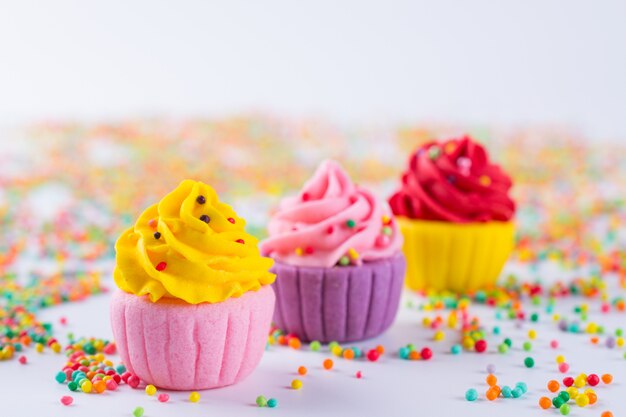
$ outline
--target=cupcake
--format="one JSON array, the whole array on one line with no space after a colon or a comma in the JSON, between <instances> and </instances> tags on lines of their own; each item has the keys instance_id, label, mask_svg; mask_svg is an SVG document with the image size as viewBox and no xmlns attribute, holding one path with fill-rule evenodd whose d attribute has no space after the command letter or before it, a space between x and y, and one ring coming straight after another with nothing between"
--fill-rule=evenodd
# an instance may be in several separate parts
<instances>
[{"instance_id":1,"label":"cupcake","mask_svg":"<svg viewBox=\"0 0 626 417\"><path fill-rule=\"evenodd\" d=\"M164 389L191 390L214 388L236 383L251 373L259 363L265 347L276 297L270 285L276 277L269 271L274 261L260 256L256 239L244 231L245 221L237 216L231 207L219 201L217 194L211 187L200 182L185 180L161 201L145 210L133 227L125 231L116 243L116 263L114 278L119 289L113 294L110 311L113 333L122 359L128 370L147 383Z\"/></svg>"},{"instance_id":2,"label":"cupcake","mask_svg":"<svg viewBox=\"0 0 626 417\"><path fill-rule=\"evenodd\" d=\"M387 205L374 197L370 191L354 185L348 176L338 164L332 161L325 161L297 195L283 200L268 225L269 237L261 243L261 253L275 259L273 270L278 279L273 285L277 298L277 306L274 315L274 324L280 329L297 336L304 341L337 342L357 341L377 336L391 325L397 312L405 270L405 261L401 251L402 237Z\"/></svg>"},{"instance_id":3,"label":"cupcake","mask_svg":"<svg viewBox=\"0 0 626 417\"><path fill-rule=\"evenodd\" d=\"M498 165L491 162L485 149L469 137L425 144L411 156L399 189L389 200L392 211L397 217L404 239L403 250L407 260L407 286L415 290L451 290L457 292L467 292L491 286L496 282L501 270L513 247L514 226L512 221L515 211L515 204L508 194L513 181Z\"/></svg>"}]
</instances>

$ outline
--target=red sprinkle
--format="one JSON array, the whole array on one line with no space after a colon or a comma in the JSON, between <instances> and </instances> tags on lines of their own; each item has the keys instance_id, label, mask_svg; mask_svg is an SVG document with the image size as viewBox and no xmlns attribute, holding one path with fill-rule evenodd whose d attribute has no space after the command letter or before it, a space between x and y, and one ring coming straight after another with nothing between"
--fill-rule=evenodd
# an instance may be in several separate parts
<instances>
[{"instance_id":1,"label":"red sprinkle","mask_svg":"<svg viewBox=\"0 0 626 417\"><path fill-rule=\"evenodd\" d=\"M130 387L134 389L138 387L140 383L140 378L135 375L132 375L128 378L127 383Z\"/></svg>"},{"instance_id":2,"label":"red sprinkle","mask_svg":"<svg viewBox=\"0 0 626 417\"><path fill-rule=\"evenodd\" d=\"M242 244L246 243L245 242L243 239L237 239L236 242Z\"/></svg>"},{"instance_id":3,"label":"red sprinkle","mask_svg":"<svg viewBox=\"0 0 626 417\"><path fill-rule=\"evenodd\" d=\"M596 374L589 374L587 378L587 383L591 386L596 386L599 384L600 380L599 376Z\"/></svg>"},{"instance_id":4,"label":"red sprinkle","mask_svg":"<svg viewBox=\"0 0 626 417\"><path fill-rule=\"evenodd\" d=\"M231 223L233 224L235 223L235 219L231 217L230 216L227 220Z\"/></svg>"},{"instance_id":5,"label":"red sprinkle","mask_svg":"<svg viewBox=\"0 0 626 417\"><path fill-rule=\"evenodd\" d=\"M481 340L476 341L474 347L476 351L476 352L481 353L486 351L487 347L487 343L486 341L481 339Z\"/></svg>"},{"instance_id":6,"label":"red sprinkle","mask_svg":"<svg viewBox=\"0 0 626 417\"><path fill-rule=\"evenodd\" d=\"M169 399L169 395L165 393L162 393L157 396L158 401L163 403L168 401Z\"/></svg>"},{"instance_id":7,"label":"red sprinkle","mask_svg":"<svg viewBox=\"0 0 626 417\"><path fill-rule=\"evenodd\" d=\"M161 262L156 265L156 270L159 271L164 271L162 270L166 269L167 265L165 262Z\"/></svg>"},{"instance_id":8,"label":"red sprinkle","mask_svg":"<svg viewBox=\"0 0 626 417\"><path fill-rule=\"evenodd\" d=\"M362 373L361 371L357 371L355 376L356 376L357 379L361 379L362 377Z\"/></svg>"},{"instance_id":9,"label":"red sprinkle","mask_svg":"<svg viewBox=\"0 0 626 417\"><path fill-rule=\"evenodd\" d=\"M23 365L27 364L27 357L23 355L21 355L18 359L19 363Z\"/></svg>"},{"instance_id":10,"label":"red sprinkle","mask_svg":"<svg viewBox=\"0 0 626 417\"><path fill-rule=\"evenodd\" d=\"M308 245L305 249L305 253L310 255L310 253L311 255L314 251L313 247L309 246Z\"/></svg>"},{"instance_id":11,"label":"red sprinkle","mask_svg":"<svg viewBox=\"0 0 626 417\"><path fill-rule=\"evenodd\" d=\"M372 349L368 351L367 355L367 359L370 361L374 362L378 360L380 356L380 354L378 350L376 349Z\"/></svg>"},{"instance_id":12,"label":"red sprinkle","mask_svg":"<svg viewBox=\"0 0 626 417\"><path fill-rule=\"evenodd\" d=\"M327 230L327 234L332 234L334 230L334 228L331 224L330 226L328 226Z\"/></svg>"},{"instance_id":13,"label":"red sprinkle","mask_svg":"<svg viewBox=\"0 0 626 417\"><path fill-rule=\"evenodd\" d=\"M106 354L115 354L116 350L116 346L115 343L111 342L110 342L103 348L103 352Z\"/></svg>"},{"instance_id":14,"label":"red sprinkle","mask_svg":"<svg viewBox=\"0 0 626 417\"><path fill-rule=\"evenodd\" d=\"M302 195L302 200L304 201L308 201L310 199L310 195L306 192L305 191Z\"/></svg>"},{"instance_id":15,"label":"red sprinkle","mask_svg":"<svg viewBox=\"0 0 626 417\"><path fill-rule=\"evenodd\" d=\"M421 358L425 360L430 360L428 359L432 358L433 354L431 349L427 347L426 347L422 349L420 353Z\"/></svg>"},{"instance_id":16,"label":"red sprinkle","mask_svg":"<svg viewBox=\"0 0 626 417\"><path fill-rule=\"evenodd\" d=\"M563 380L563 385L565 385L567 387L571 387L574 383L574 379L571 377L565 377Z\"/></svg>"},{"instance_id":17,"label":"red sprinkle","mask_svg":"<svg viewBox=\"0 0 626 417\"><path fill-rule=\"evenodd\" d=\"M72 404L73 402L73 398L70 396L62 396L60 399L60 401L63 405L68 406Z\"/></svg>"}]
</instances>

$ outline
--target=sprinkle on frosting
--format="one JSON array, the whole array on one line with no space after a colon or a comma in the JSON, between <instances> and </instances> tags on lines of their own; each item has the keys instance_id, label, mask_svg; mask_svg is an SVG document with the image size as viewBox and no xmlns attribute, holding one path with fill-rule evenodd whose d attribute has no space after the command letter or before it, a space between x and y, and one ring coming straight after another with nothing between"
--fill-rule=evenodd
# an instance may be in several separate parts
<instances>
[{"instance_id":1,"label":"sprinkle on frosting","mask_svg":"<svg viewBox=\"0 0 626 417\"><path fill-rule=\"evenodd\" d=\"M269 238L260 244L262 252L284 263L301 266L323 267L342 266L394 256L401 248L402 238L387 206L367 190L354 185L343 169L335 161L324 161L312 177L297 196L284 199L281 203L279 209L269 223Z\"/></svg>"},{"instance_id":2,"label":"sprinkle on frosting","mask_svg":"<svg viewBox=\"0 0 626 417\"><path fill-rule=\"evenodd\" d=\"M124 291L141 296L147 294L154 303L163 297L180 299L192 304L207 302L212 303L221 302L231 297L238 297L250 290L257 290L263 285L271 284L276 277L268 271L274 261L260 256L256 239L244 231L245 221L237 217L231 207L219 201L217 194L211 187L200 182L185 180L161 201L145 210L133 227L124 232L116 244L116 268L114 274L116 284ZM159 239L154 239L159 232Z\"/></svg>"},{"instance_id":3,"label":"sprinkle on frosting","mask_svg":"<svg viewBox=\"0 0 626 417\"><path fill-rule=\"evenodd\" d=\"M486 150L479 144L468 137L446 141L442 143L429 143L424 145L410 157L409 165L402 177L402 182L398 191L390 198L389 202L394 214L414 219L446 221L462 223L467 222L508 221L514 216L515 204L508 194L512 185L511 178L496 165L490 162ZM446 153L440 152L442 147Z\"/></svg>"}]
</instances>

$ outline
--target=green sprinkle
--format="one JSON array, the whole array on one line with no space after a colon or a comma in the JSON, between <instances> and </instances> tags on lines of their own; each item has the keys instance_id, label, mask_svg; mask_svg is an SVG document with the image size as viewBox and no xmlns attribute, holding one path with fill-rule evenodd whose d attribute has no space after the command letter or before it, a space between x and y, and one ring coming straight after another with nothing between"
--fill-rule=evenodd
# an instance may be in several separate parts
<instances>
[{"instance_id":1,"label":"green sprinkle","mask_svg":"<svg viewBox=\"0 0 626 417\"><path fill-rule=\"evenodd\" d=\"M78 388L78 383L74 381L70 381L68 384L68 387L70 391L76 391Z\"/></svg>"},{"instance_id":2,"label":"green sprinkle","mask_svg":"<svg viewBox=\"0 0 626 417\"><path fill-rule=\"evenodd\" d=\"M509 346L507 344L503 343L499 345L498 348L499 353L500 353L504 354L508 352L509 348Z\"/></svg>"},{"instance_id":3,"label":"green sprinkle","mask_svg":"<svg viewBox=\"0 0 626 417\"><path fill-rule=\"evenodd\" d=\"M268 402L266 398L263 396L261 395L256 398L256 402L257 406L262 407L263 407L267 406Z\"/></svg>"},{"instance_id":4,"label":"green sprinkle","mask_svg":"<svg viewBox=\"0 0 626 417\"><path fill-rule=\"evenodd\" d=\"M356 223L354 220L350 219L346 221L346 223L347 227L351 228L355 227Z\"/></svg>"},{"instance_id":5,"label":"green sprinkle","mask_svg":"<svg viewBox=\"0 0 626 417\"><path fill-rule=\"evenodd\" d=\"M560 408L562 404L563 406L563 401L561 397L559 396L553 398L552 403L553 404L555 408Z\"/></svg>"},{"instance_id":6,"label":"green sprinkle","mask_svg":"<svg viewBox=\"0 0 626 417\"><path fill-rule=\"evenodd\" d=\"M388 226L384 226L382 229L382 233L385 235L390 236L392 235L392 228Z\"/></svg>"},{"instance_id":7,"label":"green sprinkle","mask_svg":"<svg viewBox=\"0 0 626 417\"><path fill-rule=\"evenodd\" d=\"M512 340L510 338L506 338L504 341L504 345L505 343L510 349L512 346Z\"/></svg>"},{"instance_id":8,"label":"green sprinkle","mask_svg":"<svg viewBox=\"0 0 626 417\"><path fill-rule=\"evenodd\" d=\"M528 341L527 341L523 343L523 347L524 351L531 351L532 349L532 343Z\"/></svg>"},{"instance_id":9,"label":"green sprinkle","mask_svg":"<svg viewBox=\"0 0 626 417\"><path fill-rule=\"evenodd\" d=\"M347 256L342 256L339 261L339 263L341 266L345 266L349 265L350 261L349 257Z\"/></svg>"},{"instance_id":10,"label":"green sprinkle","mask_svg":"<svg viewBox=\"0 0 626 417\"><path fill-rule=\"evenodd\" d=\"M437 146L431 146L428 150L428 155L431 160L435 160L436 159L440 156L441 152L441 149Z\"/></svg>"},{"instance_id":11,"label":"green sprinkle","mask_svg":"<svg viewBox=\"0 0 626 417\"><path fill-rule=\"evenodd\" d=\"M531 368L534 367L535 362L533 358L531 357L527 357L524 359L524 363L527 368Z\"/></svg>"},{"instance_id":12,"label":"green sprinkle","mask_svg":"<svg viewBox=\"0 0 626 417\"><path fill-rule=\"evenodd\" d=\"M559 409L560 413L563 415L568 415L570 412L570 406L567 404L562 404Z\"/></svg>"},{"instance_id":13,"label":"green sprinkle","mask_svg":"<svg viewBox=\"0 0 626 417\"><path fill-rule=\"evenodd\" d=\"M319 341L315 340L316 341L312 341L309 346L311 350L312 351L316 352L320 350L321 346L321 344Z\"/></svg>"},{"instance_id":14,"label":"green sprinkle","mask_svg":"<svg viewBox=\"0 0 626 417\"><path fill-rule=\"evenodd\" d=\"M142 417L144 413L144 409L141 407L136 407L133 411L133 413L132 413L134 417Z\"/></svg>"}]
</instances>

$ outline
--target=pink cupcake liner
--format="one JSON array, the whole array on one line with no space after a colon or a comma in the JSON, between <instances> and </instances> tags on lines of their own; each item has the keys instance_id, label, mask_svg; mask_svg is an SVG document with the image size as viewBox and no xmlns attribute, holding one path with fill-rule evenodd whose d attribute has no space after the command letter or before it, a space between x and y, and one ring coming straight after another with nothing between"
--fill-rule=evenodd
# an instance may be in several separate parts
<instances>
[{"instance_id":1,"label":"pink cupcake liner","mask_svg":"<svg viewBox=\"0 0 626 417\"><path fill-rule=\"evenodd\" d=\"M278 277L273 285L277 298L274 320L275 325L286 332L295 334L304 341L316 340L325 343L332 341L341 342L358 341L374 337L382 333L392 324L397 312L405 274L406 264L404 256L400 254L389 258L372 262L366 262L359 266L323 268L319 267L298 267L276 262L272 270Z\"/></svg>"},{"instance_id":2,"label":"pink cupcake liner","mask_svg":"<svg viewBox=\"0 0 626 417\"><path fill-rule=\"evenodd\" d=\"M179 300L162 299L153 304L146 296L141 297L118 290L113 295L110 314L114 337L121 357L127 368L145 382L164 389L179 390L197 390L221 387L239 382L251 373L257 366L264 352L275 302L275 296L271 286L265 286L257 291L250 291L237 298L231 298L221 303L192 305Z\"/></svg>"}]
</instances>

